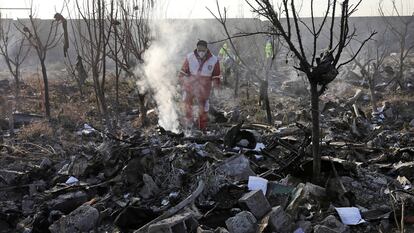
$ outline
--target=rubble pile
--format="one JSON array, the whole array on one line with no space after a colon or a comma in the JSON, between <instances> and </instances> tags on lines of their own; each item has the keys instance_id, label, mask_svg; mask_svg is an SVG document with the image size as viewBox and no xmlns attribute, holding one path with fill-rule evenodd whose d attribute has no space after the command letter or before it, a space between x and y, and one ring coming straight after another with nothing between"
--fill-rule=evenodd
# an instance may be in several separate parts
<instances>
[{"instance_id":1,"label":"rubble pile","mask_svg":"<svg viewBox=\"0 0 414 233\"><path fill-rule=\"evenodd\" d=\"M60 127L54 126L57 133L48 135L50 124L37 114L14 113L13 120L16 128L33 124L31 137L22 137L23 130L16 130L16 138L2 130L5 139L0 145L0 232L50 233L71 232L204 233L221 233L292 232L296 233L394 232L414 232L414 124L414 102L411 94L384 99L385 92L378 92L379 107L375 112L370 108L369 97L356 80L357 89L352 86L338 97L335 89L320 97L321 159L322 177L318 180L312 179L311 119L306 88L301 80L296 81L288 80L277 91L274 83L270 83L272 99L273 125L255 123L259 119L255 96L236 101L213 99L210 111L212 121L207 132L175 133L151 126L139 129L131 127L135 114L123 112L125 123L116 135L103 132L82 118L75 122L68 116L59 115ZM6 121L1 124L5 130L9 126ZM377 92L383 87L378 84ZM151 117L157 113L151 110Z\"/></svg>"},{"instance_id":2,"label":"rubble pile","mask_svg":"<svg viewBox=\"0 0 414 233\"><path fill-rule=\"evenodd\" d=\"M413 229L414 197L411 184L414 180L412 157L414 153L412 137L391 128L365 139L366 143L356 143L357 136L352 131L352 112L339 104L328 103L326 113L333 120L325 121L327 132L322 144L324 148L322 162L323 182L312 184L312 160L310 156L310 133L306 125L299 122L276 128L268 125L240 123L234 126L222 124L201 136L187 136L162 130L155 132L138 132L121 138L109 137L99 133L84 132L81 137L89 137L89 143L73 148L68 160L52 148L37 148L38 152L49 150L49 156L25 157L15 148L3 148L0 161L3 165L0 171L0 227L2 233L13 231L38 233L51 232L174 232L228 232L232 233L271 232L390 232L399 228ZM374 131L357 125L359 132L366 133ZM368 146L370 141L380 143L382 149L373 145ZM343 108L342 115L329 108ZM331 135L328 130L336 131Z\"/></svg>"}]
</instances>

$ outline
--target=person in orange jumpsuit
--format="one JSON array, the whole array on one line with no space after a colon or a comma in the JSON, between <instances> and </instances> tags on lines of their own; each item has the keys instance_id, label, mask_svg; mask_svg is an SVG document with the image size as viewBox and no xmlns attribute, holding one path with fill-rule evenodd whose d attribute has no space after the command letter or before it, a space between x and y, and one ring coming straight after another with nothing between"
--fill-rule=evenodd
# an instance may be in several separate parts
<instances>
[{"instance_id":1,"label":"person in orange jumpsuit","mask_svg":"<svg viewBox=\"0 0 414 233\"><path fill-rule=\"evenodd\" d=\"M193 121L192 108L194 100L197 100L199 111L198 126L200 130L205 130L207 126L208 121L209 99L213 84L217 89L220 85L220 68L219 59L209 51L206 41L200 40L197 44L197 48L192 52L187 55L179 75L179 80L183 90L183 97L185 108L186 126L191 126Z\"/></svg>"}]
</instances>

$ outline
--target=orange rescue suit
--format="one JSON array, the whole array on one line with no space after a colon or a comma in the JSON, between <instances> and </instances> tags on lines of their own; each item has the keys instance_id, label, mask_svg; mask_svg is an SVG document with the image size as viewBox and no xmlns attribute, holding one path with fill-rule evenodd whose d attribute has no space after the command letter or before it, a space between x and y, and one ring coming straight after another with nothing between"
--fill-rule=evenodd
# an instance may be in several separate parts
<instances>
[{"instance_id":1,"label":"orange rescue suit","mask_svg":"<svg viewBox=\"0 0 414 233\"><path fill-rule=\"evenodd\" d=\"M192 122L193 118L192 113L192 106L195 97L198 103L199 111L198 127L203 130L206 128L208 121L209 99L213 83L218 88L220 85L220 68L219 59L208 50L206 54L203 58L200 58L196 50L193 52L188 54L182 67L179 78L180 83L184 89L183 98L185 106L185 111L187 123Z\"/></svg>"}]
</instances>

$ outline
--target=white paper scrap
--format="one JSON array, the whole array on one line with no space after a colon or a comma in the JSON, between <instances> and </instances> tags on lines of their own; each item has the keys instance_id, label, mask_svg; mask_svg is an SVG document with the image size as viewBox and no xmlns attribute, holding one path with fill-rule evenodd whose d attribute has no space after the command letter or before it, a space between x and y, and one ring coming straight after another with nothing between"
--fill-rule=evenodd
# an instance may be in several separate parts
<instances>
[{"instance_id":1,"label":"white paper scrap","mask_svg":"<svg viewBox=\"0 0 414 233\"><path fill-rule=\"evenodd\" d=\"M67 181L64 183L71 185L69 184L73 184L78 182L80 181L76 178L72 176L70 177L69 177Z\"/></svg>"},{"instance_id":2,"label":"white paper scrap","mask_svg":"<svg viewBox=\"0 0 414 233\"><path fill-rule=\"evenodd\" d=\"M255 149L253 150L257 151L260 151L265 148L265 145L262 143L257 143Z\"/></svg>"},{"instance_id":3,"label":"white paper scrap","mask_svg":"<svg viewBox=\"0 0 414 233\"><path fill-rule=\"evenodd\" d=\"M343 207L339 208L335 208L343 224L348 225L357 225L365 222L365 221L362 217L359 209L355 207Z\"/></svg>"},{"instance_id":4,"label":"white paper scrap","mask_svg":"<svg viewBox=\"0 0 414 233\"><path fill-rule=\"evenodd\" d=\"M249 176L248 185L248 189L251 191L258 190L262 190L263 194L266 195L267 189L268 180L260 177L254 176Z\"/></svg>"}]
</instances>

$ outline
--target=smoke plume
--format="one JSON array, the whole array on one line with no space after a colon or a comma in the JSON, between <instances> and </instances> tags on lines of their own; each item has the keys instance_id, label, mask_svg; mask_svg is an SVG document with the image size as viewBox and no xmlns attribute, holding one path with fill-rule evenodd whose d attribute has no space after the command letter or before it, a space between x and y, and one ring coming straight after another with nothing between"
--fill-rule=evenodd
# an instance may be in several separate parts
<instances>
[{"instance_id":1,"label":"smoke plume","mask_svg":"<svg viewBox=\"0 0 414 233\"><path fill-rule=\"evenodd\" d=\"M143 79L137 83L141 91L150 90L154 95L158 110L159 116L159 125L165 129L174 132L179 132L179 107L177 102L175 99L177 95L177 73L184 58L182 54L188 48L185 48L185 43L188 32L182 28L178 28L179 25L171 23L167 21L157 21L152 23L153 25L153 40L149 49L145 53L144 58L145 64L136 71L139 72L144 72Z\"/></svg>"}]
</instances>

